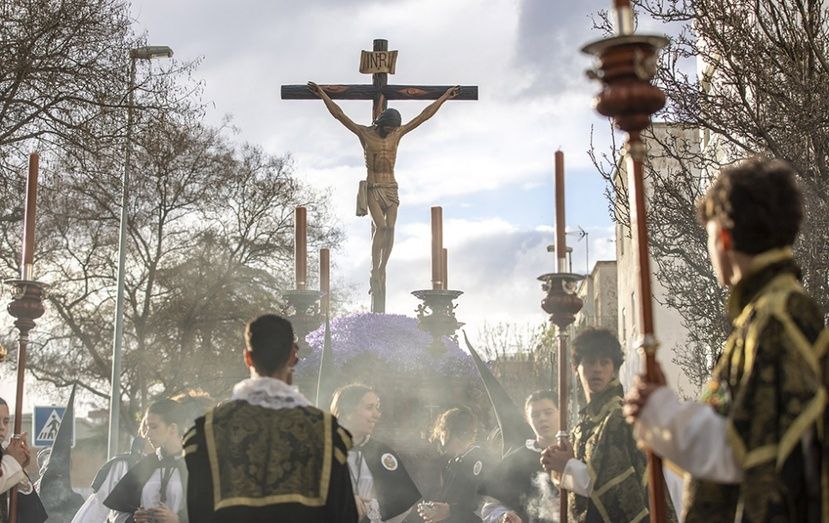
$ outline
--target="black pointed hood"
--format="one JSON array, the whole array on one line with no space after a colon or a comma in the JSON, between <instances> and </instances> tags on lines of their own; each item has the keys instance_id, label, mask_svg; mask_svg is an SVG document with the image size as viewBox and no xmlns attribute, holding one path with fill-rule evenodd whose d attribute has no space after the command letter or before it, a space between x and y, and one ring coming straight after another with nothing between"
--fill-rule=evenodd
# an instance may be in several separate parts
<instances>
[{"instance_id":1,"label":"black pointed hood","mask_svg":"<svg viewBox=\"0 0 829 523\"><path fill-rule=\"evenodd\" d=\"M464 341L474 361L493 408L502 436L502 455L506 455L511 450L524 446L527 439L534 439L534 433L523 415L522 410L513 401L472 346L463 330Z\"/></svg>"},{"instance_id":2,"label":"black pointed hood","mask_svg":"<svg viewBox=\"0 0 829 523\"><path fill-rule=\"evenodd\" d=\"M76 389L76 383L72 388L68 403L47 463L39 481L39 493L44 506L49 515L49 522L71 521L73 516L84 502L84 498L72 490L70 473L71 461L71 450L74 433L74 400Z\"/></svg>"}]
</instances>

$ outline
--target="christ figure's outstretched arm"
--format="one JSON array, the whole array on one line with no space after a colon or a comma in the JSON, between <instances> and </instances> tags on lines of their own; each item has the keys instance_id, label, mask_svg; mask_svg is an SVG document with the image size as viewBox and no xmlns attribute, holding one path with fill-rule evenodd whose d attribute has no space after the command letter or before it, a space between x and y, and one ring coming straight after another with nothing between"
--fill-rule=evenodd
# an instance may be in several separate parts
<instances>
[{"instance_id":1,"label":"christ figure's outstretched arm","mask_svg":"<svg viewBox=\"0 0 829 523\"><path fill-rule=\"evenodd\" d=\"M413 130L430 118L435 115L438 110L446 100L456 97L460 92L460 86L455 86L450 88L434 102L425 108L421 113L401 127L401 136Z\"/></svg>"},{"instance_id":2,"label":"christ figure's outstretched arm","mask_svg":"<svg viewBox=\"0 0 829 523\"><path fill-rule=\"evenodd\" d=\"M343 111L327 94L320 86L313 82L309 81L307 85L310 89L322 99L326 107L334 118L341 122L344 126L354 133L359 135L360 130L360 126L351 120Z\"/></svg>"}]
</instances>

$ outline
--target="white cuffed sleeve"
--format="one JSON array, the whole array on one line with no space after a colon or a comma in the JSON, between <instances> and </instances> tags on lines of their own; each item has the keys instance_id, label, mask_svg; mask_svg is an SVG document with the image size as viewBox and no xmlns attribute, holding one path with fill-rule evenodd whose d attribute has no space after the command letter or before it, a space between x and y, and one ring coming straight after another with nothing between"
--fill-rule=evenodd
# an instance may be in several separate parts
<instances>
[{"instance_id":1,"label":"white cuffed sleeve","mask_svg":"<svg viewBox=\"0 0 829 523\"><path fill-rule=\"evenodd\" d=\"M667 387L663 386L654 391L640 413L634 427L634 437L649 447L657 454L673 462L696 478L723 483L733 484L742 481L743 471L726 439L727 418L716 413L708 404L696 402L680 402L673 391Z\"/></svg>"},{"instance_id":2,"label":"white cuffed sleeve","mask_svg":"<svg viewBox=\"0 0 829 523\"><path fill-rule=\"evenodd\" d=\"M0 463L0 467L2 470L2 476L0 476L0 493L8 491L15 486L25 478L25 474L21 466L13 456L7 454L2 456L2 460Z\"/></svg>"},{"instance_id":3,"label":"white cuffed sleeve","mask_svg":"<svg viewBox=\"0 0 829 523\"><path fill-rule=\"evenodd\" d=\"M565 489L585 497L589 497L593 489L593 480L590 478L586 464L581 461L574 459L570 459L566 464L559 481L560 486Z\"/></svg>"}]
</instances>

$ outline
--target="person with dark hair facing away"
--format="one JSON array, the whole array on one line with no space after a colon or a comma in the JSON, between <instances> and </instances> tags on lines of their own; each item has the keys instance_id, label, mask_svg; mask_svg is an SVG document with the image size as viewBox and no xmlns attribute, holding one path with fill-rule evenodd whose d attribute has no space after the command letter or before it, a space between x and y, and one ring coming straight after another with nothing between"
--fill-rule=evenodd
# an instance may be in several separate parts
<instances>
[{"instance_id":1,"label":"person with dark hair facing away","mask_svg":"<svg viewBox=\"0 0 829 523\"><path fill-rule=\"evenodd\" d=\"M524 413L535 435L535 439L528 439L523 447L516 448L505 455L500 463L486 476L479 489L485 500L481 513L483 523L550 523L558 519L558 492L540 463L541 451L554 444L559 427L558 418L558 409L554 393L550 390L539 390L529 395L524 404Z\"/></svg>"},{"instance_id":2,"label":"person with dark hair facing away","mask_svg":"<svg viewBox=\"0 0 829 523\"><path fill-rule=\"evenodd\" d=\"M292 384L293 370L298 358L293 328L288 320L273 314L266 314L246 323L244 358L252 377L235 384L231 399L207 411L184 436L185 458L189 472L188 507L191 521L199 523L248 523L277 521L281 523L355 523L358 518L347 467L347 454L350 447L350 436L329 413L316 409Z\"/></svg>"},{"instance_id":3,"label":"person with dark hair facing away","mask_svg":"<svg viewBox=\"0 0 829 523\"><path fill-rule=\"evenodd\" d=\"M552 473L568 494L568 513L570 521L604 523L649 521L649 507L646 477L647 458L634 441L631 427L626 422L622 412L624 391L618 379L619 370L624 360L624 354L614 334L605 329L586 328L572 342L574 368L588 403L579 413L579 420L572 432L572 445L559 443L546 449L542 454L542 462L546 470ZM676 514L667 496L668 507L666 521L676 521Z\"/></svg>"},{"instance_id":4,"label":"person with dark hair facing away","mask_svg":"<svg viewBox=\"0 0 829 523\"><path fill-rule=\"evenodd\" d=\"M370 387L360 384L351 384L342 387L335 392L332 400L331 411L352 434L354 445L348 454L348 466L360 521L364 523L399 523L405 520L414 504L423 497L409 475L399 455L385 444L371 437L380 416L380 399L376 391Z\"/></svg>"},{"instance_id":5,"label":"person with dark hair facing away","mask_svg":"<svg viewBox=\"0 0 829 523\"><path fill-rule=\"evenodd\" d=\"M473 412L466 408L452 408L442 413L435 422L430 441L437 444L441 453L449 458L441 473L441 489L435 500L420 503L418 507L419 514L426 523L435 523L443 521L450 523L473 523L482 521L476 513L482 503L477 491L483 477L485 460L483 449L475 444L477 437L477 419Z\"/></svg>"},{"instance_id":6,"label":"person with dark hair facing away","mask_svg":"<svg viewBox=\"0 0 829 523\"><path fill-rule=\"evenodd\" d=\"M706 230L712 266L720 284L731 291L725 308L733 327L699 402L680 402L661 376L656 385L639 379L627 398L626 413L634 425L634 435L652 450L686 470L693 478L687 485L683 510L686 523L751 522L829 522L828 453L823 445L827 402L827 348L829 340L822 312L800 283L801 273L792 255L802 216L801 200L791 167L783 161L757 157L721 171L698 206L699 217Z\"/></svg>"},{"instance_id":7,"label":"person with dark hair facing away","mask_svg":"<svg viewBox=\"0 0 829 523\"><path fill-rule=\"evenodd\" d=\"M182 444L182 428L184 424L180 406L175 400L163 399L150 404L145 414L146 432L147 438L155 452L138 461L115 486L104 501L104 505L112 509L108 520L112 523L153 523L157 522L172 523L188 523L186 499L187 471L183 461Z\"/></svg>"}]
</instances>

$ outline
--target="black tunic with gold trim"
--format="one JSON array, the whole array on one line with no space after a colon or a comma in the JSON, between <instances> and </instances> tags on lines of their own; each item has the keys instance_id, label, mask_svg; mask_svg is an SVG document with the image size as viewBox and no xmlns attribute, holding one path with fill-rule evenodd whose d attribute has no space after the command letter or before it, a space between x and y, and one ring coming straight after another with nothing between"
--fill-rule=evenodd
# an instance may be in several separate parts
<instances>
[{"instance_id":1,"label":"black tunic with gold trim","mask_svg":"<svg viewBox=\"0 0 829 523\"><path fill-rule=\"evenodd\" d=\"M188 486L188 508L191 521L201 523L293 522L302 523L355 523L358 517L348 471L346 458L352 439L331 414L309 406L276 409L251 404L243 400L234 400L218 406L199 419L185 437L185 458L190 475Z\"/></svg>"},{"instance_id":2,"label":"black tunic with gold trim","mask_svg":"<svg viewBox=\"0 0 829 523\"><path fill-rule=\"evenodd\" d=\"M588 405L581 410L579 421L573 430L573 446L575 458L585 464L592 483L592 490L589 497L578 495L572 491L568 493L569 519L575 522L604 523L627 522L635 523L649 520L649 508L646 471L647 461L645 454L637 447L630 425L626 422L622 413L623 387L617 380L613 380L604 391L594 396ZM666 522L676 522L676 513L668 497Z\"/></svg>"},{"instance_id":3,"label":"black tunic with gold trim","mask_svg":"<svg viewBox=\"0 0 829 523\"><path fill-rule=\"evenodd\" d=\"M825 355L829 340L821 312L799 283L800 271L792 260L790 248L763 254L756 260L754 269L736 285L729 299L728 310L733 328L702 399L728 419L726 438L744 472L741 484L729 485L691 479L685 493L685 522L690 523L715 523L785 521L790 522L828 521L827 451L820 452L822 428L825 423L827 363Z\"/></svg>"}]
</instances>

